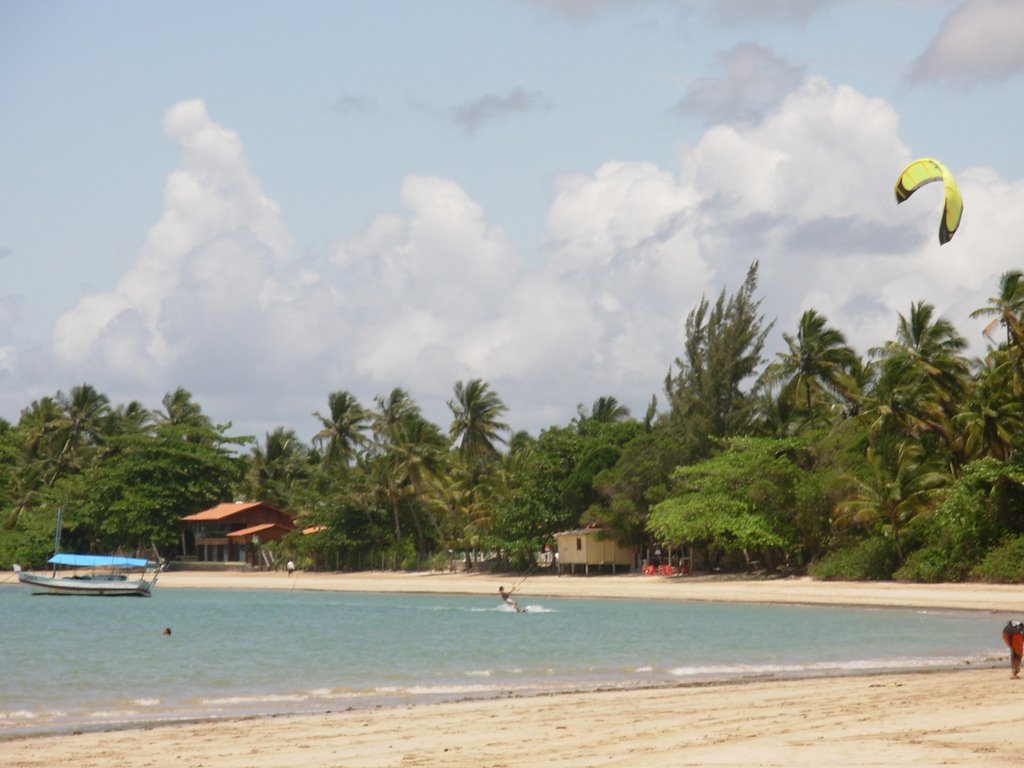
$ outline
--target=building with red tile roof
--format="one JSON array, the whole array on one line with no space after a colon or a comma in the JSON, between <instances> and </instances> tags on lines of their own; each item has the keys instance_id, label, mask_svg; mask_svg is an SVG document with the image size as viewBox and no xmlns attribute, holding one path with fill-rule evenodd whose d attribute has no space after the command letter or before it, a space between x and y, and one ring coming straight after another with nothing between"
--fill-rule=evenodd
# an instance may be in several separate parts
<instances>
[{"instance_id":1,"label":"building with red tile roof","mask_svg":"<svg viewBox=\"0 0 1024 768\"><path fill-rule=\"evenodd\" d=\"M286 513L262 502L230 502L219 504L209 509L181 518L191 536L193 545L192 551L188 552L188 536L184 537L186 554L199 562L224 562L247 563L252 566L260 566L259 547L266 542L278 540L296 527L292 517Z\"/></svg>"}]
</instances>

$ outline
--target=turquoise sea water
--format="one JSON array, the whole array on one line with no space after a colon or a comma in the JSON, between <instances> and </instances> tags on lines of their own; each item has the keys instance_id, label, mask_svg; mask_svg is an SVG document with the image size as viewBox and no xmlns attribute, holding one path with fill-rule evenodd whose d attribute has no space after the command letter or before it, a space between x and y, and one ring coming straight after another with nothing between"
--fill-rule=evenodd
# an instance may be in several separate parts
<instances>
[{"instance_id":1,"label":"turquoise sea water","mask_svg":"<svg viewBox=\"0 0 1024 768\"><path fill-rule=\"evenodd\" d=\"M982 612L752 605L596 599L580 600L519 596L528 613L517 614L494 599L473 596L356 594L331 592L158 589L149 599L31 596L24 586L0 587L0 633L3 645L0 738L31 732L69 730L154 721L274 713L321 712L348 708L600 688L635 688L747 677L777 677L1005 664L1000 632L1008 617Z\"/></svg>"}]
</instances>

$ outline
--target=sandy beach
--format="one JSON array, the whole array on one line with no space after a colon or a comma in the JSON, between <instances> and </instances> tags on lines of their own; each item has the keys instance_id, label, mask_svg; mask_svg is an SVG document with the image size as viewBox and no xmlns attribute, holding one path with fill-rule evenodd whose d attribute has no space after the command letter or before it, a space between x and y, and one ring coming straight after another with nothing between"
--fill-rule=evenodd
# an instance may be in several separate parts
<instances>
[{"instance_id":1,"label":"sandy beach","mask_svg":"<svg viewBox=\"0 0 1024 768\"><path fill-rule=\"evenodd\" d=\"M1017 722L1024 700L1024 681L1011 679L1007 665L957 671L688 685L671 688L472 701L294 716L191 723L69 735L32 736L0 742L0 764L20 768L49 766L69 760L82 767L173 765L218 768L316 766L380 768L386 766L642 766L660 764L691 766L937 766L1005 766L1019 760ZM302 589L389 592L490 594L517 584L522 595L532 596L731 601L972 609L986 612L978 618L996 624L1003 618L1024 616L1024 589L1004 586L819 583L806 579L748 580L642 577L503 577L456 574L214 574L172 571L161 576L159 589L196 588Z\"/></svg>"}]
</instances>

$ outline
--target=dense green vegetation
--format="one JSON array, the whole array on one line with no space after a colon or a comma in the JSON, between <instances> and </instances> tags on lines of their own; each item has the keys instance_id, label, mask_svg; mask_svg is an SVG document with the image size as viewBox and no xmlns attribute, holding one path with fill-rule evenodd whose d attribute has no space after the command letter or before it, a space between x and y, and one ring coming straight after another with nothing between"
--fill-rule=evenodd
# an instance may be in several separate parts
<instances>
[{"instance_id":1,"label":"dense green vegetation","mask_svg":"<svg viewBox=\"0 0 1024 768\"><path fill-rule=\"evenodd\" d=\"M558 531L594 523L625 544L692 548L697 569L809 572L817 578L1024 581L1024 275L1015 271L1002 276L994 296L973 314L991 319L984 360L965 358L966 340L924 300L895 318L893 339L861 356L820 312L807 310L775 359L766 359L763 344L773 324L760 315L756 263L736 293L701 302L688 315L680 354L665 377L662 410L655 396L642 418L635 418L611 396L602 397L571 420L534 436L511 429L500 395L481 379L455 383L447 428L429 422L406 391L397 387L366 406L344 389L327 394L325 410L313 413L322 428L306 442L286 426L257 438L229 435L230 425L213 425L187 391L170 392L155 411L135 402L119 406L87 384L30 403L15 425L0 421L0 563L40 564L50 554L57 507L64 509L64 549L178 554L180 517L232 498L260 499L298 516L302 526L324 526L316 536L291 535L278 545L288 556L323 568L421 567L477 552L498 553L500 567L527 568Z\"/></svg>"}]
</instances>

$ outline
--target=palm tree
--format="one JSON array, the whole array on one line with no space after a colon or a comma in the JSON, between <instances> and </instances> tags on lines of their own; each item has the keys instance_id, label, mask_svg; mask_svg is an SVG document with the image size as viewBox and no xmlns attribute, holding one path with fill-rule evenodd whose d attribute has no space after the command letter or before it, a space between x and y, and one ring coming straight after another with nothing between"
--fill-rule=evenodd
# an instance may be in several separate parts
<instances>
[{"instance_id":1,"label":"palm tree","mask_svg":"<svg viewBox=\"0 0 1024 768\"><path fill-rule=\"evenodd\" d=\"M1005 365L999 365L997 353L993 351L986 359L960 411L953 419L954 425L959 428L963 444L962 451L967 459L983 456L989 456L1005 460L1011 456L1017 436L1024 432L1024 425L1019 406L1006 382L1007 370Z\"/></svg>"},{"instance_id":2,"label":"palm tree","mask_svg":"<svg viewBox=\"0 0 1024 768\"><path fill-rule=\"evenodd\" d=\"M201 406L193 400L192 394L186 389L179 387L172 393L168 393L161 399L165 410L156 412L158 423L162 425L172 426L211 427L210 419L203 414Z\"/></svg>"},{"instance_id":3,"label":"palm tree","mask_svg":"<svg viewBox=\"0 0 1024 768\"><path fill-rule=\"evenodd\" d=\"M881 348L872 350L872 354L884 358L906 355L912 360L920 375L932 382L945 405L955 402L963 396L970 370L968 361L961 353L967 348L967 341L956 330L952 323L942 317L934 319L935 309L933 305L923 302L912 303L909 316L899 315L896 338Z\"/></svg>"},{"instance_id":4,"label":"palm tree","mask_svg":"<svg viewBox=\"0 0 1024 768\"><path fill-rule=\"evenodd\" d=\"M421 416L420 409L405 390L395 387L387 397L378 396L374 399L377 407L372 426L377 454L375 463L382 473L382 481L392 513L396 544L402 540L401 510L404 501L419 502L442 465L448 444L441 432ZM420 522L414 514L413 521L419 530Z\"/></svg>"},{"instance_id":5,"label":"palm tree","mask_svg":"<svg viewBox=\"0 0 1024 768\"><path fill-rule=\"evenodd\" d=\"M271 432L266 433L264 445L255 444L251 453L245 478L248 495L253 499L259 499L271 505L286 508L292 505L296 484L308 474L308 449L298 438L294 430L279 426Z\"/></svg>"},{"instance_id":6,"label":"palm tree","mask_svg":"<svg viewBox=\"0 0 1024 768\"><path fill-rule=\"evenodd\" d=\"M1011 384L1014 394L1019 398L1021 413L1024 417L1024 272L1012 270L1001 275L999 295L989 298L989 306L978 309L971 313L971 317L993 317L993 321L985 331L987 336L994 325L1002 325L1006 334L1005 345L999 345L1005 359L1004 364L1008 365L1013 374Z\"/></svg>"},{"instance_id":7,"label":"palm tree","mask_svg":"<svg viewBox=\"0 0 1024 768\"><path fill-rule=\"evenodd\" d=\"M583 405L579 404L577 408L577 423L581 425L586 421L590 420L602 423L620 423L630 420L630 411L628 407L618 402L616 398L611 396L602 396L595 399L588 416L584 411Z\"/></svg>"},{"instance_id":8,"label":"palm tree","mask_svg":"<svg viewBox=\"0 0 1024 768\"><path fill-rule=\"evenodd\" d=\"M856 478L857 491L855 496L836 505L839 514L859 523L882 526L883 532L891 536L900 561L905 559L901 536L903 529L921 514L933 508L937 490L948 484L950 477L934 459L928 458L922 446L915 441L905 440L894 447L888 442L885 447L875 446L869 448L866 456L871 474L865 479Z\"/></svg>"},{"instance_id":9,"label":"palm tree","mask_svg":"<svg viewBox=\"0 0 1024 768\"><path fill-rule=\"evenodd\" d=\"M876 365L877 374L870 388L862 398L860 417L870 422L870 440L875 443L887 436L897 435L904 439L918 440L924 432L940 435L947 444L952 440L948 418L931 382L919 375L919 369L914 360L906 355L892 355Z\"/></svg>"},{"instance_id":10,"label":"palm tree","mask_svg":"<svg viewBox=\"0 0 1024 768\"><path fill-rule=\"evenodd\" d=\"M58 391L57 400L63 412L62 432L64 436L63 445L57 457L53 474L48 483L51 487L62 472L86 446L94 446L99 443L103 428L104 420L110 411L109 399L87 384L72 388L69 396Z\"/></svg>"},{"instance_id":11,"label":"palm tree","mask_svg":"<svg viewBox=\"0 0 1024 768\"><path fill-rule=\"evenodd\" d=\"M989 298L987 307L979 308L971 313L971 317L994 317L993 322L1005 328L1007 349L1015 347L1019 349L1024 345L1024 272L1012 270L1001 275L998 295Z\"/></svg>"},{"instance_id":12,"label":"palm tree","mask_svg":"<svg viewBox=\"0 0 1024 768\"><path fill-rule=\"evenodd\" d=\"M918 437L922 431L938 435L945 443L951 454L955 457L955 436L951 421L966 393L970 372L969 362L962 354L968 343L944 317L935 318L935 306L923 301L912 305L908 316L900 314L895 339L870 352L879 359L880 376L872 393L876 416L884 416L893 424L901 422L901 431L908 437Z\"/></svg>"},{"instance_id":13,"label":"palm tree","mask_svg":"<svg viewBox=\"0 0 1024 768\"><path fill-rule=\"evenodd\" d=\"M322 428L312 439L322 447L323 443L327 442L326 459L331 462L350 463L359 448L367 443L367 438L364 432L369 426L371 415L358 401L355 396L343 389L328 394L329 415L325 416L316 411L313 415L321 422Z\"/></svg>"},{"instance_id":14,"label":"palm tree","mask_svg":"<svg viewBox=\"0 0 1024 768\"><path fill-rule=\"evenodd\" d=\"M825 317L811 309L803 312L796 336L782 334L789 351L778 354L779 360L767 368L766 377L769 382L784 381L779 397L786 399L798 410L802 410L810 426L814 427L816 419L828 406L841 398L849 400L853 397L851 373L858 365L858 357L846 343L844 335L838 330L829 327Z\"/></svg>"},{"instance_id":15,"label":"palm tree","mask_svg":"<svg viewBox=\"0 0 1024 768\"><path fill-rule=\"evenodd\" d=\"M509 426L499 420L508 408L496 393L491 390L488 384L480 379L474 379L465 383L457 381L454 388L455 398L447 403L453 414L450 433L453 443L457 444L461 458L473 466L498 458L497 444L506 443L501 433L510 431Z\"/></svg>"},{"instance_id":16,"label":"palm tree","mask_svg":"<svg viewBox=\"0 0 1024 768\"><path fill-rule=\"evenodd\" d=\"M105 433L113 435L121 435L128 434L133 435L149 433L154 425L154 415L138 401L132 401L127 404L117 406L109 413L108 424L105 429Z\"/></svg>"},{"instance_id":17,"label":"palm tree","mask_svg":"<svg viewBox=\"0 0 1024 768\"><path fill-rule=\"evenodd\" d=\"M386 398L379 395L373 399L377 407L372 419L372 429L377 446L385 446L389 441L398 439L403 424L409 417L421 415L419 407L406 390L399 388L394 388Z\"/></svg>"}]
</instances>

